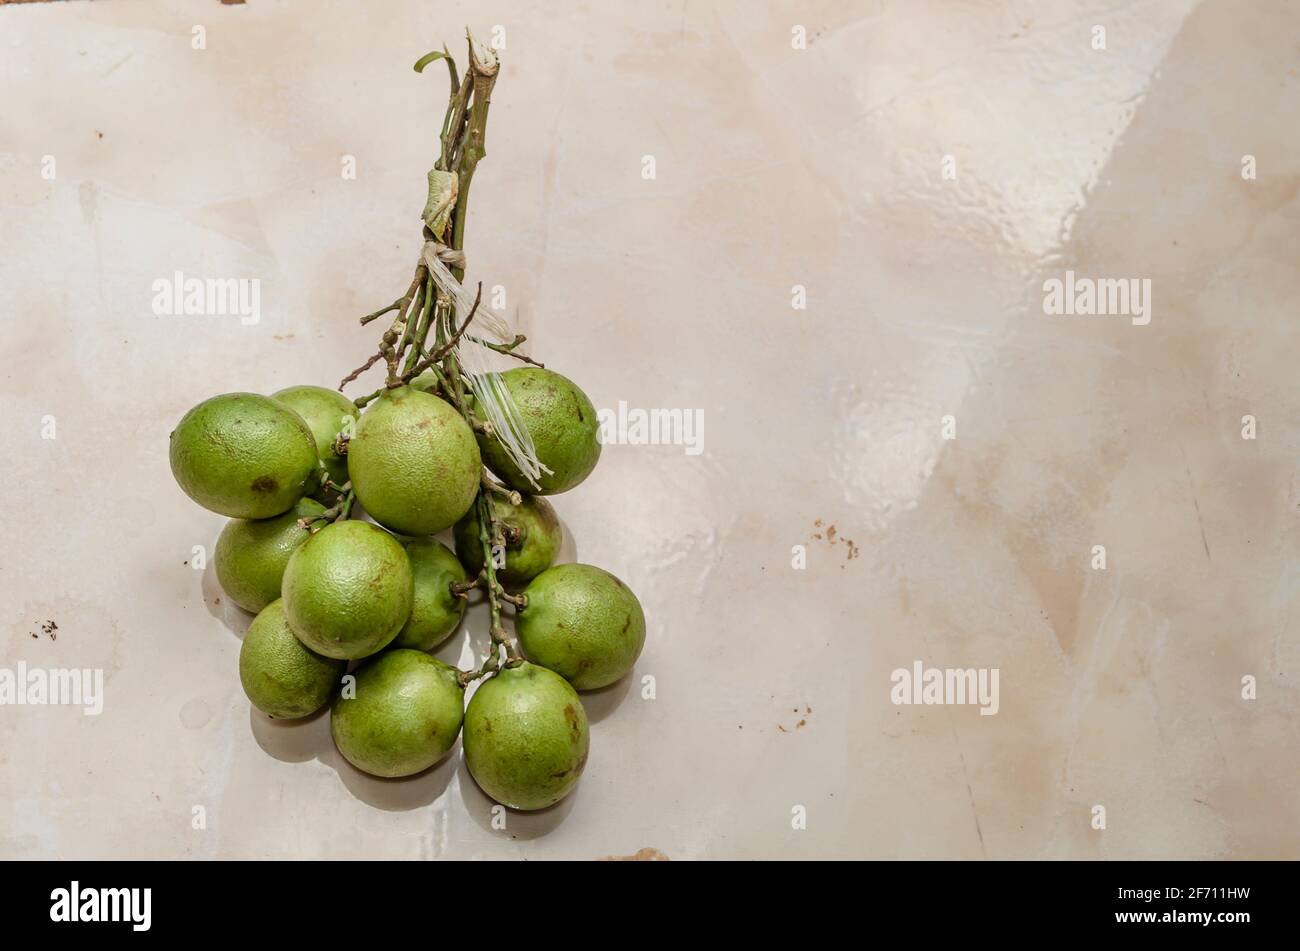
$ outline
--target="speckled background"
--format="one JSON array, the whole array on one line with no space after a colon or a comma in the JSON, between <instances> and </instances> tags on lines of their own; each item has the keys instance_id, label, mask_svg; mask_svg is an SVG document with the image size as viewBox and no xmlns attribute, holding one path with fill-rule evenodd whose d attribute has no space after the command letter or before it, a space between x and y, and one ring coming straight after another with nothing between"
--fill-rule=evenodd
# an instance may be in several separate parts
<instances>
[{"instance_id":1,"label":"speckled background","mask_svg":"<svg viewBox=\"0 0 1300 951\"><path fill-rule=\"evenodd\" d=\"M524 3L115 1L0 7L0 386L6 408L8 515L0 557L0 664L104 669L104 710L0 705L0 857L598 857L655 848L672 857L1300 857L1300 611L1297 584L1300 159L1300 7L1278 1L583 3L557 13ZM288 726L251 713L235 672L243 616L190 561L223 525L182 496L167 471L167 433L188 407L217 392L336 382L371 350L379 331L355 320L403 291L420 244L418 217L446 92L441 68L417 77L410 64L443 40L459 53L463 24L506 41L469 223L470 278L506 289L505 315L530 337L532 353L579 382L598 406L699 411L703 445L609 445L592 478L554 501L570 535L565 555L613 570L641 595L649 642L631 678L587 699L593 753L577 793L548 813L494 817L458 758L404 783L369 779L333 752L326 717ZM1151 280L1151 322L1045 314L1043 283L1065 273ZM155 316L152 283L173 274L261 280L261 319ZM1000 670L1000 710L891 703L891 671L914 664ZM463 662L486 637L482 610L438 656Z\"/></svg>"}]
</instances>

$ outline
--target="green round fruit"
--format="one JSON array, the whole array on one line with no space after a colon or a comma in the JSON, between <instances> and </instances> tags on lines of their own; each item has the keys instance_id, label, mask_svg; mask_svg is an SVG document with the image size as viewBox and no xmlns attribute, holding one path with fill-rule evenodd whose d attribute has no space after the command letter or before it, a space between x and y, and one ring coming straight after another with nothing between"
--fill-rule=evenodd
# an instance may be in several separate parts
<instances>
[{"instance_id":1,"label":"green round fruit","mask_svg":"<svg viewBox=\"0 0 1300 951\"><path fill-rule=\"evenodd\" d=\"M346 459L338 455L333 446L340 432L347 429L350 434L361 412L352 401L337 391L310 385L298 385L277 391L271 397L283 403L300 415L312 432L320 461L329 477L337 485L342 486L348 479Z\"/></svg>"},{"instance_id":2,"label":"green round fruit","mask_svg":"<svg viewBox=\"0 0 1300 951\"><path fill-rule=\"evenodd\" d=\"M553 507L543 497L523 495L521 504L517 506L488 493L495 517L503 524L505 567L496 569L496 576L504 585L518 587L524 585L552 565L561 547L563 532ZM484 567L478 506L476 505L456 524L454 534L456 552L470 573L476 575Z\"/></svg>"},{"instance_id":3,"label":"green round fruit","mask_svg":"<svg viewBox=\"0 0 1300 951\"><path fill-rule=\"evenodd\" d=\"M455 410L443 400L406 386L385 392L363 414L348 448L348 470L356 497L375 520L395 532L411 536L433 534L453 525L472 505L481 480L481 459L471 428Z\"/></svg>"},{"instance_id":4,"label":"green round fruit","mask_svg":"<svg viewBox=\"0 0 1300 951\"><path fill-rule=\"evenodd\" d=\"M390 646L397 648L409 648L421 651L429 650L446 640L457 627L466 609L466 599L453 596L449 586L454 582L465 582L468 576L460 561L445 545L433 538L417 538L405 541L404 546L411 564L414 581L413 605L410 617Z\"/></svg>"},{"instance_id":5,"label":"green round fruit","mask_svg":"<svg viewBox=\"0 0 1300 951\"><path fill-rule=\"evenodd\" d=\"M440 385L437 377L432 369L428 369L417 375L410 383L411 388L427 393L438 397Z\"/></svg>"},{"instance_id":6,"label":"green round fruit","mask_svg":"<svg viewBox=\"0 0 1300 951\"><path fill-rule=\"evenodd\" d=\"M331 735L341 754L355 767L376 776L392 778L418 774L443 758L452 747L463 723L463 691L454 668L418 650L397 649L368 660L355 671L355 695L349 699L345 690L335 699L331 712Z\"/></svg>"},{"instance_id":7,"label":"green round fruit","mask_svg":"<svg viewBox=\"0 0 1300 951\"><path fill-rule=\"evenodd\" d=\"M314 438L305 421L288 407L268 397L249 393L230 393L211 398L190 409L170 435L170 462L173 475L185 494L205 508L230 517L252 519L268 518L285 512L313 488L319 466Z\"/></svg>"},{"instance_id":8,"label":"green round fruit","mask_svg":"<svg viewBox=\"0 0 1300 951\"><path fill-rule=\"evenodd\" d=\"M319 502L305 498L300 500L289 511L268 519L251 520L235 519L228 522L218 538L214 553L214 566L219 584L228 597L240 607L253 613L259 612L281 596L281 584L285 568L293 551L309 538L310 532L299 525L299 519L322 514L326 510Z\"/></svg>"},{"instance_id":9,"label":"green round fruit","mask_svg":"<svg viewBox=\"0 0 1300 951\"><path fill-rule=\"evenodd\" d=\"M476 689L465 713L464 754L469 771L482 790L495 801L517 810L536 810L555 804L573 790L587 761L589 739L587 718L578 694L563 678L544 668L526 662L516 667L503 669Z\"/></svg>"},{"instance_id":10,"label":"green round fruit","mask_svg":"<svg viewBox=\"0 0 1300 951\"><path fill-rule=\"evenodd\" d=\"M285 570L282 587L286 613L293 631L307 647L330 658L357 659L373 654L387 645L404 625L412 610L413 584L410 561L400 543L388 533L365 521L340 521L320 529L294 551Z\"/></svg>"},{"instance_id":11,"label":"green round fruit","mask_svg":"<svg viewBox=\"0 0 1300 951\"><path fill-rule=\"evenodd\" d=\"M289 627L282 600L275 600L261 611L245 633L239 656L240 680L245 693L254 706L271 717L289 719L307 716L324 706L346 668L346 662L323 657L305 647Z\"/></svg>"},{"instance_id":12,"label":"green round fruit","mask_svg":"<svg viewBox=\"0 0 1300 951\"><path fill-rule=\"evenodd\" d=\"M539 475L540 488L536 488L517 467L494 436L476 433L484 462L506 484L520 491L548 495L564 492L581 483L594 468L600 456L599 421L594 407L583 391L564 376L549 370L528 366L509 370L500 375L517 406L522 421L531 436L538 460L553 471Z\"/></svg>"},{"instance_id":13,"label":"green round fruit","mask_svg":"<svg viewBox=\"0 0 1300 951\"><path fill-rule=\"evenodd\" d=\"M592 690L614 683L630 670L643 649L646 631L644 614L638 599L621 580L597 567L581 564L562 564L544 571L525 588L526 605L516 616L516 633L527 658L561 675L578 690Z\"/></svg>"}]
</instances>

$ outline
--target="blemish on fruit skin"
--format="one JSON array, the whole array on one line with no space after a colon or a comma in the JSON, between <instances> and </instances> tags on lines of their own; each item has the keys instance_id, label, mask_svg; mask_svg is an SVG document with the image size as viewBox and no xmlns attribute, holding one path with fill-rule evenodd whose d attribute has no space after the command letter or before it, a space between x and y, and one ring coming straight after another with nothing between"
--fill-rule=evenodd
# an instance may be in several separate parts
<instances>
[{"instance_id":1,"label":"blemish on fruit skin","mask_svg":"<svg viewBox=\"0 0 1300 951\"><path fill-rule=\"evenodd\" d=\"M252 482L250 487L254 492L265 493L269 493L274 492L277 488L277 484L274 478L268 475L264 475L259 477Z\"/></svg>"},{"instance_id":2,"label":"blemish on fruit skin","mask_svg":"<svg viewBox=\"0 0 1300 951\"><path fill-rule=\"evenodd\" d=\"M564 714L569 726L572 741L577 743L581 735L581 731L578 716L572 704L566 704L564 710Z\"/></svg>"}]
</instances>

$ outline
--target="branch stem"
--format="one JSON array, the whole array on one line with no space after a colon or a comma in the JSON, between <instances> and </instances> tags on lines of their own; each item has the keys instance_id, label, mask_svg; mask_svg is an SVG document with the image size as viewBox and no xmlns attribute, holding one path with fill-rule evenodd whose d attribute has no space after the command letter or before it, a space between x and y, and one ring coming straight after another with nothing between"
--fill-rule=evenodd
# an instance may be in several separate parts
<instances>
[{"instance_id":1,"label":"branch stem","mask_svg":"<svg viewBox=\"0 0 1300 951\"><path fill-rule=\"evenodd\" d=\"M439 395L452 404L472 429L491 435L491 426L471 413L466 389L473 386L460 365L456 349L477 313L482 289L481 282L474 302L463 322L458 322L454 303L440 292L427 268L421 263L406 294L388 307L362 318L363 325L395 309L398 314L383 339L378 353L342 381L340 390L381 358L388 364L385 386L353 402L362 409L385 391L407 383L429 368L437 376ZM434 169L456 173L456 201L446 221L452 250L463 251L470 188L479 162L486 156L486 129L491 95L500 69L496 52L477 43L467 29L469 67L461 79L450 55L431 53L416 64L417 71L436 58L446 58L452 83L439 140L439 155ZM473 503L477 510L484 568L474 580L450 585L453 596L466 599L471 588L483 586L489 603L491 647L478 670L458 672L462 685L524 662L518 644L506 631L502 619L502 602L523 608L523 596L510 596L498 580L493 560L493 546L505 544L505 532L495 513L492 495L502 495L513 505L522 503L519 494L492 483L484 471ZM513 351L525 340L522 334L509 343L495 343L468 336L474 343L530 363L537 362ZM323 515L303 522L349 517L354 496L349 483L342 499ZM433 234L426 223L424 237L443 243L448 234ZM451 268L457 281L463 281L464 267ZM427 343L432 330L434 342L431 348Z\"/></svg>"}]
</instances>

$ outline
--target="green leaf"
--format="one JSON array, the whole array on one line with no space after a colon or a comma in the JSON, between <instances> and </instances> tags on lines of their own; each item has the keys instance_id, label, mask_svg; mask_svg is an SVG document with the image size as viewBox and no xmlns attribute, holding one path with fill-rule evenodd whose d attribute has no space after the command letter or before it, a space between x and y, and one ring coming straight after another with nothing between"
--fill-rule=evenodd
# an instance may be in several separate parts
<instances>
[{"instance_id":1,"label":"green leaf","mask_svg":"<svg viewBox=\"0 0 1300 951\"><path fill-rule=\"evenodd\" d=\"M449 58L447 53L445 51L433 51L420 58L414 65L414 69L417 73L421 73L426 66L433 62L443 59Z\"/></svg>"},{"instance_id":2,"label":"green leaf","mask_svg":"<svg viewBox=\"0 0 1300 951\"><path fill-rule=\"evenodd\" d=\"M452 96L456 94L459 88L459 80L457 68L454 60L444 45L443 50L430 52L417 61L413 68L420 74L426 66L440 59L445 60L449 71Z\"/></svg>"}]
</instances>

